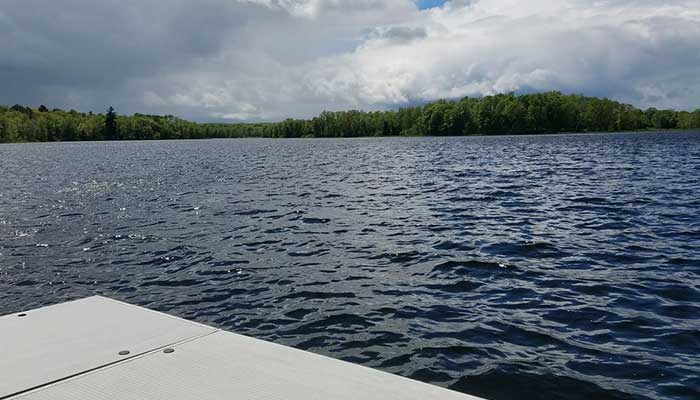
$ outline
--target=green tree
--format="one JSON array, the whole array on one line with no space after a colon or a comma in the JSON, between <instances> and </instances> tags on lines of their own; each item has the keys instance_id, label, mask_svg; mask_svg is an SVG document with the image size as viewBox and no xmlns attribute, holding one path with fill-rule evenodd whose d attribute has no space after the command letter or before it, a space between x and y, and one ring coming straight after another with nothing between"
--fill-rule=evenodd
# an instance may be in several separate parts
<instances>
[{"instance_id":1,"label":"green tree","mask_svg":"<svg viewBox=\"0 0 700 400\"><path fill-rule=\"evenodd\" d=\"M107 140L116 140L119 138L118 136L117 115L113 107L110 106L107 111L104 122L104 138Z\"/></svg>"}]
</instances>

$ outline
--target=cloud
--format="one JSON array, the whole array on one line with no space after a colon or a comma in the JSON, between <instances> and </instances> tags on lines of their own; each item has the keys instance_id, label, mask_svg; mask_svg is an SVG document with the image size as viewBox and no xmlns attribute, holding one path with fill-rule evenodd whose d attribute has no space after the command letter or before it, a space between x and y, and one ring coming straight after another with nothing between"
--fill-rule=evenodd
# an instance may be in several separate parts
<instances>
[{"instance_id":1,"label":"cloud","mask_svg":"<svg viewBox=\"0 0 700 400\"><path fill-rule=\"evenodd\" d=\"M319 88L326 96L345 95L347 102L399 104L406 101L481 95L512 91L560 90L612 97L637 104L682 107L694 106L700 87L700 76L694 72L700 60L700 28L698 16L700 3L693 1L672 2L663 7L654 2L611 1L607 2L579 1L534 1L482 0L473 2L453 2L420 15L419 22L429 30L425 37L408 45L371 37L351 53L331 57L308 67L310 81L322 82Z\"/></svg>"},{"instance_id":2,"label":"cloud","mask_svg":"<svg viewBox=\"0 0 700 400\"><path fill-rule=\"evenodd\" d=\"M563 0L556 2L541 0L452 0L439 7L420 11L413 0L204 0L196 2L181 0L135 0L109 1L67 0L59 3L42 0L5 0L0 8L0 103L20 103L100 111L111 104L122 112L170 113L200 120L224 119L265 120L312 116L325 109L387 109L414 102L515 91L557 90L610 97L642 106L693 108L700 106L700 74L696 74L700 56L700 0L672 0L661 3L649 0Z\"/></svg>"},{"instance_id":3,"label":"cloud","mask_svg":"<svg viewBox=\"0 0 700 400\"><path fill-rule=\"evenodd\" d=\"M292 15L297 16L312 18L333 16L346 18L362 14L367 18L370 13L378 16L381 18L389 12L405 11L413 8L411 3L403 0L239 0L244 2L264 5L275 10L284 10Z\"/></svg>"},{"instance_id":4,"label":"cloud","mask_svg":"<svg viewBox=\"0 0 700 400\"><path fill-rule=\"evenodd\" d=\"M227 6L225 2L203 1L195 4L182 0L165 1L145 0L108 1L98 3L82 0L69 0L59 3L37 0L5 0L1 8L4 18L0 19L0 30L6 33L0 41L0 79L5 87L0 95L6 102L54 102L62 106L72 98L75 103L70 106L83 107L98 103L100 98L123 97L119 99L109 99L125 106L131 102L125 89L132 83L178 71L200 68L202 60L214 58L222 51L233 31L232 27L244 21L243 15L252 13L244 8ZM104 98L98 108L106 108Z\"/></svg>"},{"instance_id":5,"label":"cloud","mask_svg":"<svg viewBox=\"0 0 700 400\"><path fill-rule=\"evenodd\" d=\"M425 28L421 27L391 26L393 27L381 27L377 28L371 33L370 38L373 40L384 40L393 43L407 43L417 39L422 39L427 37L427 33Z\"/></svg>"}]
</instances>

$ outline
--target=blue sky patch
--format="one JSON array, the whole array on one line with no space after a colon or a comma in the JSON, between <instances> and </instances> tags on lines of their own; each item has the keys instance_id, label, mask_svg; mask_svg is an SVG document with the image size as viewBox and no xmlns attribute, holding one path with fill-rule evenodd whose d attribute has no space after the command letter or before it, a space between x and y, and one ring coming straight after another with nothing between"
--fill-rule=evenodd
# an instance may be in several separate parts
<instances>
[{"instance_id":1,"label":"blue sky patch","mask_svg":"<svg viewBox=\"0 0 700 400\"><path fill-rule=\"evenodd\" d=\"M443 5L447 0L417 0L417 4L420 9L427 9L435 7L439 7Z\"/></svg>"}]
</instances>

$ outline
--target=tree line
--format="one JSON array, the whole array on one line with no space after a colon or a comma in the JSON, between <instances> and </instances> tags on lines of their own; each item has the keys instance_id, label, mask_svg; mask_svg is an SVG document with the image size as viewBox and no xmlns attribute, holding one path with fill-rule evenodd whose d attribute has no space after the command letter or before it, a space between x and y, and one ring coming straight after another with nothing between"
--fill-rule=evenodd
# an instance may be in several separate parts
<instances>
[{"instance_id":1,"label":"tree line","mask_svg":"<svg viewBox=\"0 0 700 400\"><path fill-rule=\"evenodd\" d=\"M137 114L119 117L111 106L105 114L83 113L73 110L49 109L42 105L35 109L19 105L10 107L0 106L0 142L25 142L223 138L262 137L285 138L318 137L415 136L441 136L556 133L561 132L606 132L660 129L700 129L700 109L692 112L684 111L648 109L644 110L612 100L578 95L567 95L557 92L521 95L505 94L452 101L441 100L421 106L400 109L395 111L357 111L325 112L311 119L290 119L273 123L196 123L170 115L165 116Z\"/></svg>"}]
</instances>

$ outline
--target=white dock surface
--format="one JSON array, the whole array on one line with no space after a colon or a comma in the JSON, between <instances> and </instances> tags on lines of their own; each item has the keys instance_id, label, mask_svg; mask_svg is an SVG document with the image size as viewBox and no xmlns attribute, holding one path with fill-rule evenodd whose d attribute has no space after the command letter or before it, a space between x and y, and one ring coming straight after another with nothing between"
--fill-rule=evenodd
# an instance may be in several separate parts
<instances>
[{"instance_id":1,"label":"white dock surface","mask_svg":"<svg viewBox=\"0 0 700 400\"><path fill-rule=\"evenodd\" d=\"M27 312L25 317L14 314L0 317L0 399L48 400L275 400L479 400L473 397L386 373L283 346L231 333L101 297L90 298Z\"/></svg>"}]
</instances>

